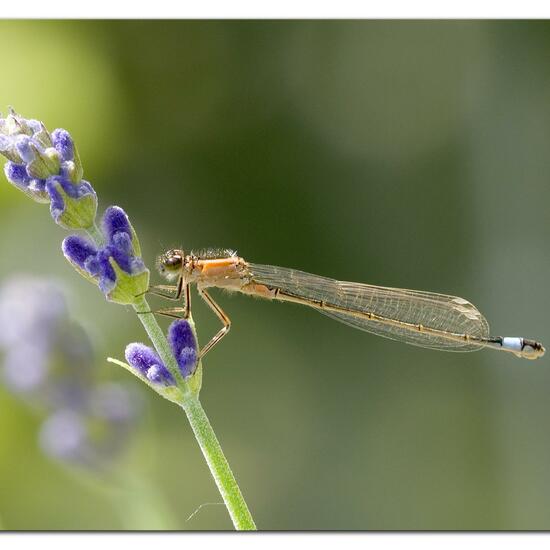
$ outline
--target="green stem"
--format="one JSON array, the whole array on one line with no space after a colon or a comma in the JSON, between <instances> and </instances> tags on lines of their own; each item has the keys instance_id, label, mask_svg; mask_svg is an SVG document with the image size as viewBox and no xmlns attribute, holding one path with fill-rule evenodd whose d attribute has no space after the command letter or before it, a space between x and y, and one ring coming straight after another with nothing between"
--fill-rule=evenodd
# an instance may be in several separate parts
<instances>
[{"instance_id":1,"label":"green stem","mask_svg":"<svg viewBox=\"0 0 550 550\"><path fill-rule=\"evenodd\" d=\"M183 398L181 405L187 416L199 445L225 504L234 526L238 530L256 530L255 524L237 483L206 414L197 397L191 390L188 383L183 379L166 338L155 317L152 313L142 313L151 311L145 298L141 297L134 307L149 337L162 360L178 382L178 387L182 390Z\"/></svg>"},{"instance_id":2,"label":"green stem","mask_svg":"<svg viewBox=\"0 0 550 550\"><path fill-rule=\"evenodd\" d=\"M186 399L182 405L204 456L233 522L235 529L240 530L256 530L256 526L229 465L226 459L206 414L198 398L194 395Z\"/></svg>"}]
</instances>

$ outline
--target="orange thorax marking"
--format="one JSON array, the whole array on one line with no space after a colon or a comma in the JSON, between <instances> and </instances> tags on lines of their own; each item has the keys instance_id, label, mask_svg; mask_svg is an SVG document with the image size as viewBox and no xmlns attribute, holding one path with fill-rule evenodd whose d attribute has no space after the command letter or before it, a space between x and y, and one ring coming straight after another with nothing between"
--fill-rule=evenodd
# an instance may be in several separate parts
<instances>
[{"instance_id":1,"label":"orange thorax marking","mask_svg":"<svg viewBox=\"0 0 550 550\"><path fill-rule=\"evenodd\" d=\"M228 286L234 284L228 281L236 281L240 280L239 265L239 258L234 257L228 258L200 260L196 260L195 267L199 274L198 278L204 284L211 286Z\"/></svg>"},{"instance_id":2,"label":"orange thorax marking","mask_svg":"<svg viewBox=\"0 0 550 550\"><path fill-rule=\"evenodd\" d=\"M197 260L196 265L203 274L207 274L207 272L218 269L222 269L228 267L233 266L237 264L236 258L220 258L222 259L202 260Z\"/></svg>"}]
</instances>

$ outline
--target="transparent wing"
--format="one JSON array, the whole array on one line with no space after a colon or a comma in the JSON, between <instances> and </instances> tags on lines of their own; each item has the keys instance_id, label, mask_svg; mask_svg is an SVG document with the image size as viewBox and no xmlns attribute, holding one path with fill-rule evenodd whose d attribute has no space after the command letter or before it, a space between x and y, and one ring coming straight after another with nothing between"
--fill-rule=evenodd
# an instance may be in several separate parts
<instances>
[{"instance_id":1,"label":"transparent wing","mask_svg":"<svg viewBox=\"0 0 550 550\"><path fill-rule=\"evenodd\" d=\"M321 301L345 310L341 312L328 311L312 304L307 304L324 314L348 325L381 336L419 346L448 351L474 351L484 347L483 340L489 338L489 328L486 320L477 308L463 298L435 293L383 287L335 280L287 268L257 264L249 264L252 280L256 282L306 300ZM438 334L418 331L406 325L418 325L438 331ZM479 342L457 341L456 335L468 335ZM379 320L365 318L364 313L371 313L383 319ZM277 298L284 300L283 295Z\"/></svg>"}]
</instances>

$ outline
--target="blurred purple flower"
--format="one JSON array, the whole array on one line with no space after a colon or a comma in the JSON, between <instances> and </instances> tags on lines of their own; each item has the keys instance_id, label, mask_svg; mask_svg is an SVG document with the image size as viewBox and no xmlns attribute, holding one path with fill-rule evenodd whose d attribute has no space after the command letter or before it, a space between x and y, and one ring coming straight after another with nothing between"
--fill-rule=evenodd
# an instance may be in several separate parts
<instances>
[{"instance_id":1,"label":"blurred purple flower","mask_svg":"<svg viewBox=\"0 0 550 550\"><path fill-rule=\"evenodd\" d=\"M66 301L59 284L53 281L25 275L18 275L7 280L0 288L0 351L4 352L2 377L7 387L14 392L27 394L38 403L55 401L58 405L62 402L74 401L82 398L83 388L91 381L91 365L93 361L93 351L88 337L79 326L69 321ZM75 359L78 359L78 368L74 367Z\"/></svg>"},{"instance_id":2,"label":"blurred purple flower","mask_svg":"<svg viewBox=\"0 0 550 550\"><path fill-rule=\"evenodd\" d=\"M83 462L86 455L89 455L88 436L84 418L79 413L69 410L59 410L50 416L43 424L39 435L39 442L41 447L44 452L53 458L64 461L79 462Z\"/></svg>"},{"instance_id":3,"label":"blurred purple flower","mask_svg":"<svg viewBox=\"0 0 550 550\"><path fill-rule=\"evenodd\" d=\"M37 342L44 339L48 340L53 332L57 330L58 324L68 315L66 301L60 286L52 280L21 274L17 274L6 280L0 287L0 348L28 341Z\"/></svg>"},{"instance_id":4,"label":"blurred purple flower","mask_svg":"<svg viewBox=\"0 0 550 550\"><path fill-rule=\"evenodd\" d=\"M140 411L140 397L120 384L110 383L96 384L93 347L87 334L80 325L70 320L65 298L59 286L56 282L19 274L0 286L0 351L4 354L1 376L6 387L18 395L35 409L46 411L50 415L43 425L40 436L40 445L46 453L57 459L98 469L106 465L125 447Z\"/></svg>"},{"instance_id":5,"label":"blurred purple flower","mask_svg":"<svg viewBox=\"0 0 550 550\"><path fill-rule=\"evenodd\" d=\"M93 392L90 403L90 412L94 417L101 418L119 424L125 424L134 419L140 407L139 396L131 392L121 384L113 382L108 382L97 386Z\"/></svg>"},{"instance_id":6,"label":"blurred purple flower","mask_svg":"<svg viewBox=\"0 0 550 550\"><path fill-rule=\"evenodd\" d=\"M48 373L48 359L49 350L44 350L42 346L29 343L26 345L19 344L9 349L5 356L2 373L2 377L5 384L8 389L15 393L28 394L37 391L45 383Z\"/></svg>"},{"instance_id":7,"label":"blurred purple flower","mask_svg":"<svg viewBox=\"0 0 550 550\"><path fill-rule=\"evenodd\" d=\"M53 458L96 468L104 466L125 447L139 412L140 402L136 395L118 383L104 383L92 389L88 407L81 410L63 409L54 412L43 424L39 439L42 449Z\"/></svg>"}]
</instances>

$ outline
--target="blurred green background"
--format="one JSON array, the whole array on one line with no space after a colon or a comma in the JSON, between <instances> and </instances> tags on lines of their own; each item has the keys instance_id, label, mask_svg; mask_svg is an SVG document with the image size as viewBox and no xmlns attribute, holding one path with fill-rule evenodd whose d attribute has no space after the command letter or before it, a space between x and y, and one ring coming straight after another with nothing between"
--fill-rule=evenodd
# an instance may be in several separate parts
<instances>
[{"instance_id":1,"label":"blurred green background","mask_svg":"<svg viewBox=\"0 0 550 550\"><path fill-rule=\"evenodd\" d=\"M1 21L0 40L3 55L0 106L13 105L21 114L70 131L79 147L86 176L99 194L101 210L112 203L125 207L138 231L148 265L167 247L231 246L249 261L287 266L346 280L449 293L469 298L487 316L494 334L526 336L550 343L548 320L550 160L550 24L546 22L254 21ZM202 401L261 530L550 529L549 356L533 363L490 351L456 354L424 350L359 332L299 306L276 304L213 292L233 320L232 333L205 359ZM103 479L56 463L41 454L35 438L40 419L6 390L0 390L0 519L5 529L231 529L224 507L207 505L187 521L200 504L221 501L183 413L101 358L122 355L127 342L146 339L142 327L130 310L106 302L97 289L75 274L58 249L65 232L53 224L46 207L30 201L5 181L0 187L0 276L22 271L58 276L71 294L72 315L93 333L103 377L129 382L144 394L145 416L128 449ZM194 314L203 344L218 329L216 318L195 298ZM127 479L138 479L159 488L155 499Z\"/></svg>"}]
</instances>

